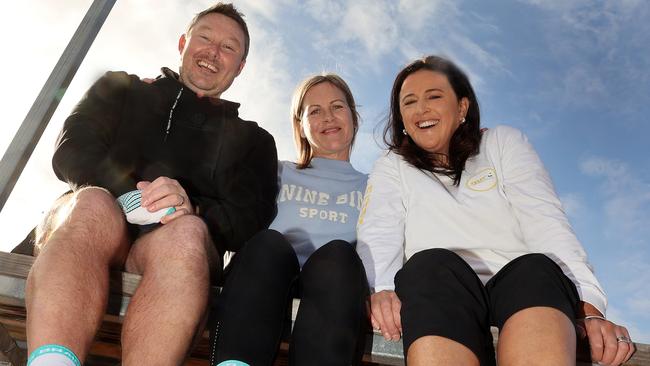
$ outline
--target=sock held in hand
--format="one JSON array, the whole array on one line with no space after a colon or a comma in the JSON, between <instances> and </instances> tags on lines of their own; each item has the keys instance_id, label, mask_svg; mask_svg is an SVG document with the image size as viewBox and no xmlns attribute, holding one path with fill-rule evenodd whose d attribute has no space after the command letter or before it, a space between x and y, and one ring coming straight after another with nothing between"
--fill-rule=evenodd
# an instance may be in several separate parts
<instances>
[{"instance_id":1,"label":"sock held in hand","mask_svg":"<svg viewBox=\"0 0 650 366\"><path fill-rule=\"evenodd\" d=\"M117 198L117 202L123 210L125 214L127 222L139 225L145 225L159 223L162 217L176 211L174 207L164 208L154 212L150 212L145 208L141 206L141 190L135 190L126 193Z\"/></svg>"}]
</instances>

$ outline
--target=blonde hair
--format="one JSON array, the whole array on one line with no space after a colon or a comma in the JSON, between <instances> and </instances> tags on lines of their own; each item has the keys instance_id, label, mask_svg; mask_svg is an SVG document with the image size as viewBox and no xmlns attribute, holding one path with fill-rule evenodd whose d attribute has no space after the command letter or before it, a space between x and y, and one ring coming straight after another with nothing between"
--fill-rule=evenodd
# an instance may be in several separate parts
<instances>
[{"instance_id":1,"label":"blonde hair","mask_svg":"<svg viewBox=\"0 0 650 366\"><path fill-rule=\"evenodd\" d=\"M359 116L354 98L350 89L346 82L339 76L328 72L327 74L315 75L308 78L301 82L295 90L292 98L291 113L294 141L298 156L297 165L298 169L305 169L309 166L313 157L313 151L311 146L306 138L302 136L301 116L304 111L303 104L305 96L309 89L316 85L326 82L329 82L343 92L347 103L352 113L353 126L354 132L351 144L351 148L354 143L358 129L359 121Z\"/></svg>"}]
</instances>

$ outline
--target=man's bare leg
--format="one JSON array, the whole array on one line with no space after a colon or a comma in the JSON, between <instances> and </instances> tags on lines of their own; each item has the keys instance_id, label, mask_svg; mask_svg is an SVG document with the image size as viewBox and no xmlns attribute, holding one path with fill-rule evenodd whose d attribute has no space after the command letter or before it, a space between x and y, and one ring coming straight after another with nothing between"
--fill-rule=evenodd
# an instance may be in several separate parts
<instances>
[{"instance_id":1,"label":"man's bare leg","mask_svg":"<svg viewBox=\"0 0 650 366\"><path fill-rule=\"evenodd\" d=\"M142 274L142 279L130 303L122 330L122 364L126 366L131 365L180 365L185 359L193 337L198 329L207 306L210 282L210 269L218 263L216 252L211 242L208 229L198 216L185 215L177 218L140 238L135 242L126 263L126 270Z\"/></svg>"},{"instance_id":2,"label":"man's bare leg","mask_svg":"<svg viewBox=\"0 0 650 366\"><path fill-rule=\"evenodd\" d=\"M57 344L70 348L83 363L103 316L107 304L109 269L111 265L122 265L129 250L129 243L126 226L121 210L110 193L100 188L88 187L76 193L67 218L52 233L33 265L27 280L26 296L28 348L30 352L43 345L50 344Z\"/></svg>"}]
</instances>

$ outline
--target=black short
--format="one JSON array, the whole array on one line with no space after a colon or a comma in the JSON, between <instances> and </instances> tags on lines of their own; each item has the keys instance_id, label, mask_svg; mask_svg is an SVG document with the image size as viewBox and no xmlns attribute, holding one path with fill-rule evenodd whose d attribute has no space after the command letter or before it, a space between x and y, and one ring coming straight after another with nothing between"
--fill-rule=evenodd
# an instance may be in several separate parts
<instances>
[{"instance_id":1,"label":"black short","mask_svg":"<svg viewBox=\"0 0 650 366\"><path fill-rule=\"evenodd\" d=\"M420 337L434 335L451 339L464 345L474 352L482 365L495 365L493 342L490 326L502 327L508 318L518 311L531 307L542 306L558 309L574 323L579 297L575 286L556 263L543 254L528 254L513 260L504 267L484 286L474 271L460 256L446 249L431 249L414 254L395 277L396 293L402 302L401 315L405 354L410 345Z\"/></svg>"},{"instance_id":2,"label":"black short","mask_svg":"<svg viewBox=\"0 0 650 366\"><path fill-rule=\"evenodd\" d=\"M132 224L127 222L127 229L131 238L132 242L146 234L153 231L158 228L162 226L162 224L158 223L149 224L143 225Z\"/></svg>"}]
</instances>

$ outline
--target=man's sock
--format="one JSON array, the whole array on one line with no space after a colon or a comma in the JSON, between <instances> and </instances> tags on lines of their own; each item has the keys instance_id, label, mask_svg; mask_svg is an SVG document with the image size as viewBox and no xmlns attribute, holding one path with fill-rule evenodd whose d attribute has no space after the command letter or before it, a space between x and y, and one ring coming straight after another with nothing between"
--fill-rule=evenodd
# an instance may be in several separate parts
<instances>
[{"instance_id":1,"label":"man's sock","mask_svg":"<svg viewBox=\"0 0 650 366\"><path fill-rule=\"evenodd\" d=\"M236 360L226 360L228 361L223 361L216 366L250 366L250 365L244 362Z\"/></svg>"},{"instance_id":2,"label":"man's sock","mask_svg":"<svg viewBox=\"0 0 650 366\"><path fill-rule=\"evenodd\" d=\"M28 360L27 366L82 366L76 355L70 350L64 346L53 344L45 345L38 348L31 353Z\"/></svg>"},{"instance_id":3,"label":"man's sock","mask_svg":"<svg viewBox=\"0 0 650 366\"><path fill-rule=\"evenodd\" d=\"M117 198L117 202L124 212L127 222L139 225L147 225L157 223L159 223L163 216L176 212L174 207L164 208L154 212L150 212L145 208L141 206L141 190L135 190L123 194Z\"/></svg>"}]
</instances>

